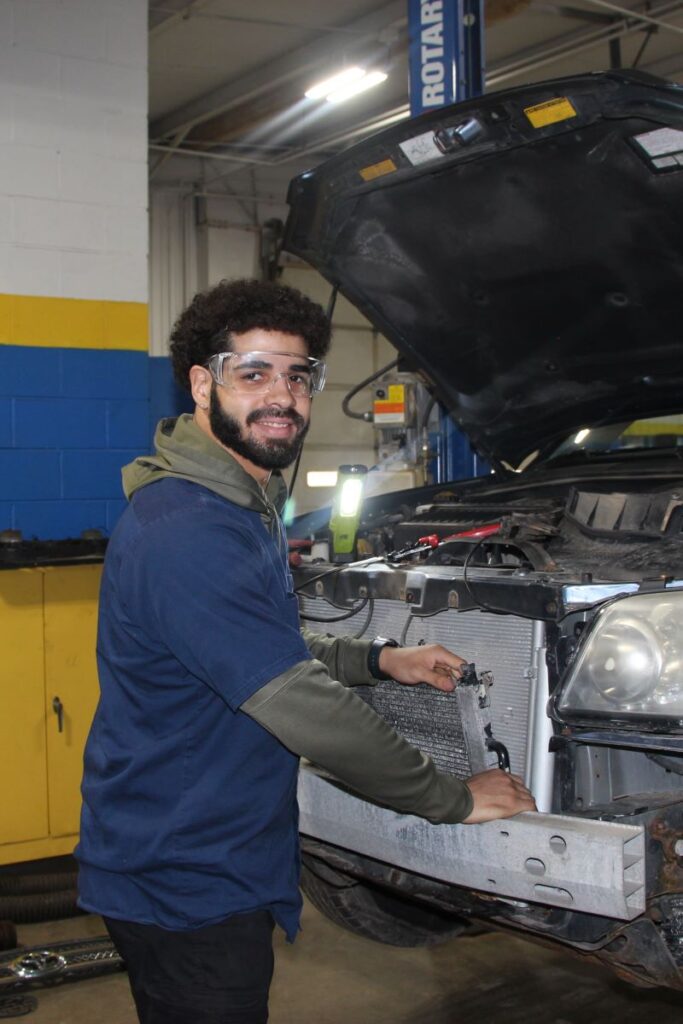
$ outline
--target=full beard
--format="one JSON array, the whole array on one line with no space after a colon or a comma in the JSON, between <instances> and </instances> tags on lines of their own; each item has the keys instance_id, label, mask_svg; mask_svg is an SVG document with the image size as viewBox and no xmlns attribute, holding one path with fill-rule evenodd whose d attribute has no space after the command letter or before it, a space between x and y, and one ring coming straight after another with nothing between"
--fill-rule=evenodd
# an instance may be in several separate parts
<instances>
[{"instance_id":1,"label":"full beard","mask_svg":"<svg viewBox=\"0 0 683 1024\"><path fill-rule=\"evenodd\" d=\"M248 414L246 421L246 428L260 419L287 418L297 427L297 434L290 440L281 440L276 438L266 441L257 441L249 436L247 430L243 430L239 422L222 408L218 398L216 384L211 388L209 416L211 430L220 443L260 468L267 470L285 469L295 461L300 451L309 426L308 422L296 412L272 408L257 409Z\"/></svg>"}]
</instances>

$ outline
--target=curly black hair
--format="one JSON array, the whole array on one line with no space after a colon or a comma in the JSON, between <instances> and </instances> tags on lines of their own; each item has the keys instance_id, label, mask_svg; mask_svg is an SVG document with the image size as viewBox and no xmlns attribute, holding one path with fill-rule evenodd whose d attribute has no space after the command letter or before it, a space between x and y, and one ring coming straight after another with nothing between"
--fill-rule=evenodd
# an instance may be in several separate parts
<instances>
[{"instance_id":1,"label":"curly black hair","mask_svg":"<svg viewBox=\"0 0 683 1024\"><path fill-rule=\"evenodd\" d=\"M205 365L213 354L230 349L230 335L243 333L255 328L284 332L302 336L307 343L309 356L323 359L330 345L331 330L329 321L322 307L292 287L273 282L264 282L252 279L229 281L223 280L209 290L197 294L177 319L170 336L170 349L174 376L181 387L190 390L189 371L193 365Z\"/></svg>"}]
</instances>

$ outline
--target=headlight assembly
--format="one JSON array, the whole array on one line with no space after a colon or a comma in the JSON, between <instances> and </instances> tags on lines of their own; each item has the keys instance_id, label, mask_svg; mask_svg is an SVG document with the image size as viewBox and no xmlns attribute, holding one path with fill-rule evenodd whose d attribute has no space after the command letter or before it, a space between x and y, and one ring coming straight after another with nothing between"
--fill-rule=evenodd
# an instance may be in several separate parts
<instances>
[{"instance_id":1,"label":"headlight assembly","mask_svg":"<svg viewBox=\"0 0 683 1024\"><path fill-rule=\"evenodd\" d=\"M663 718L683 718L683 591L665 591L624 597L612 602L599 611L583 638L577 655L562 686L557 702L558 716L595 713L616 716L659 716Z\"/></svg>"}]
</instances>

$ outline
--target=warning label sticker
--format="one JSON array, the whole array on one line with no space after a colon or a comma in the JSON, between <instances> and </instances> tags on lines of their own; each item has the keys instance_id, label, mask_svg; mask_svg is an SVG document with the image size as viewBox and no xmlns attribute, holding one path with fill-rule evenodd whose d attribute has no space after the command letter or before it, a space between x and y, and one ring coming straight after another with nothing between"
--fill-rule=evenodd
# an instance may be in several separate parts
<instances>
[{"instance_id":1,"label":"warning label sticker","mask_svg":"<svg viewBox=\"0 0 683 1024\"><path fill-rule=\"evenodd\" d=\"M633 137L633 140L650 159L652 164L658 169L665 169L683 167L683 130L668 128L660 128Z\"/></svg>"},{"instance_id":2,"label":"warning label sticker","mask_svg":"<svg viewBox=\"0 0 683 1024\"><path fill-rule=\"evenodd\" d=\"M683 150L683 131L671 128L661 128L634 136L634 140L651 156L661 156L679 152Z\"/></svg>"},{"instance_id":3,"label":"warning label sticker","mask_svg":"<svg viewBox=\"0 0 683 1024\"><path fill-rule=\"evenodd\" d=\"M539 128L570 119L576 116L577 112L567 97L558 97L530 107L524 108L524 112L533 127Z\"/></svg>"},{"instance_id":4,"label":"warning label sticker","mask_svg":"<svg viewBox=\"0 0 683 1024\"><path fill-rule=\"evenodd\" d=\"M364 181L370 181L376 178L395 172L398 168L392 159L388 158L385 160L366 167L360 170L360 174Z\"/></svg>"},{"instance_id":5,"label":"warning label sticker","mask_svg":"<svg viewBox=\"0 0 683 1024\"><path fill-rule=\"evenodd\" d=\"M390 385L387 390L387 397L383 399L376 399L373 404L373 419L376 424L403 424L405 420L405 389L403 385Z\"/></svg>"},{"instance_id":6,"label":"warning label sticker","mask_svg":"<svg viewBox=\"0 0 683 1024\"><path fill-rule=\"evenodd\" d=\"M399 144L400 148L411 163L416 166L444 156L443 152L437 147L435 140L434 133L430 131L405 141Z\"/></svg>"}]
</instances>

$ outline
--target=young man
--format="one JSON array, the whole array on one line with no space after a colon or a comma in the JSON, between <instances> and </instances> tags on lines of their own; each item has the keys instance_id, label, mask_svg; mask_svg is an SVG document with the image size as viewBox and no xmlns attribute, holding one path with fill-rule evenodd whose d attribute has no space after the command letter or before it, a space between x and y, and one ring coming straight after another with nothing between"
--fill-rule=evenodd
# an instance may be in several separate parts
<instances>
[{"instance_id":1,"label":"young man","mask_svg":"<svg viewBox=\"0 0 683 1024\"><path fill-rule=\"evenodd\" d=\"M272 969L272 929L275 921L294 939L299 919L296 787L299 755L313 759L368 797L435 822L476 822L534 809L533 799L520 781L495 769L463 782L438 772L429 758L407 743L347 687L387 676L406 684L424 681L451 691L463 660L439 645L402 649L346 638L334 639L301 632L279 512L287 495L279 471L296 459L308 427L313 395L322 388L330 330L322 309L292 288L253 281L224 283L196 297L174 327L171 348L176 378L192 391L195 413L159 423L155 456L139 458L124 470L124 488L130 502L109 543L102 581L98 649L101 696L86 749L80 846L80 906L101 915L126 962L140 1022L153 1024L264 1024Z\"/></svg>"}]
</instances>

